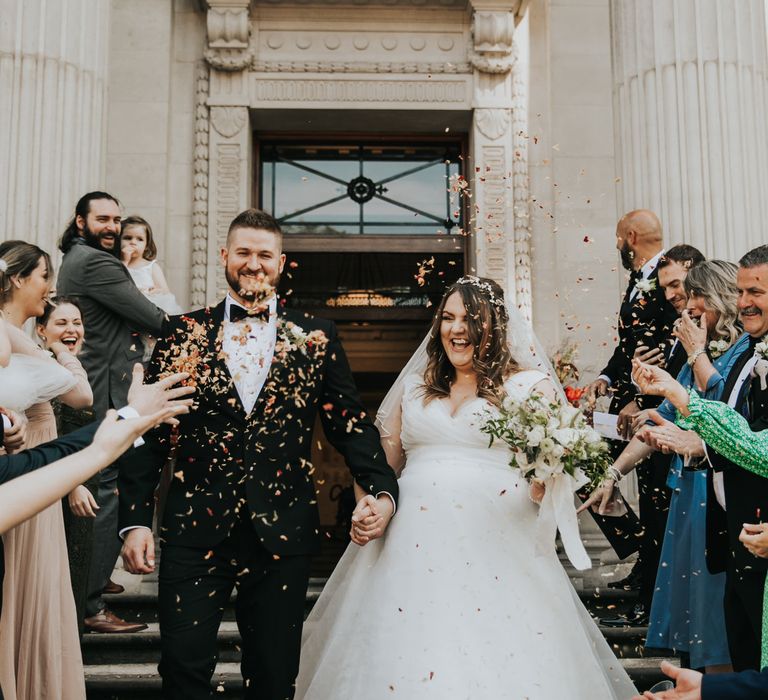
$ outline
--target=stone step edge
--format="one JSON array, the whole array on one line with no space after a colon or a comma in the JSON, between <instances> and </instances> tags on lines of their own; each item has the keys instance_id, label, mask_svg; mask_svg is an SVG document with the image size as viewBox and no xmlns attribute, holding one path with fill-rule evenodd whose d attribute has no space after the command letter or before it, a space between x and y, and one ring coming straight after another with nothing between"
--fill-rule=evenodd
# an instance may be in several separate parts
<instances>
[{"instance_id":1,"label":"stone step edge","mask_svg":"<svg viewBox=\"0 0 768 700\"><path fill-rule=\"evenodd\" d=\"M160 635L158 622L148 623L148 629L134 633L113 633L109 634L93 633L88 633L84 635L81 641L82 648L109 647L126 647L147 646L159 643ZM616 628L612 627L598 626L601 633L604 637L610 640L647 637L648 626L629 626ZM218 641L226 643L236 643L240 641L240 636L235 621L223 621L219 629Z\"/></svg>"},{"instance_id":2,"label":"stone step edge","mask_svg":"<svg viewBox=\"0 0 768 700\"><path fill-rule=\"evenodd\" d=\"M85 666L86 687L90 690L97 691L126 689L130 688L141 689L155 689L160 687L161 682L155 664L148 663L144 664L122 664L118 666ZM662 675L659 669L662 660L666 660L679 667L679 659L662 657L642 658L620 659L621 664L631 677L638 679L650 676L654 677ZM219 663L213 677L213 683L239 686L241 684L240 667L239 663Z\"/></svg>"}]
</instances>

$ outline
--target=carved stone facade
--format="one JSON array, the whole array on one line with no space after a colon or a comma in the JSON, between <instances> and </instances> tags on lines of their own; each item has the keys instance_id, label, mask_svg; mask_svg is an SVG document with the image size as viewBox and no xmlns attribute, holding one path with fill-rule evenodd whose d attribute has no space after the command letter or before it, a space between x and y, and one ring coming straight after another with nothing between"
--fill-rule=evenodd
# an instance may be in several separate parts
<instances>
[{"instance_id":1,"label":"carved stone facade","mask_svg":"<svg viewBox=\"0 0 768 700\"><path fill-rule=\"evenodd\" d=\"M249 3L245 0L207 0L207 43L203 54L211 72L208 101L210 129L208 248L209 262L213 262L226 232L226 220L238 207L250 203L253 182L250 167L252 145L248 119L272 110L375 110L394 115L423 110L449 110L474 115L470 144L473 160L485 174L474 179L474 201L478 204L474 258L478 270L496 277L530 311L530 270L515 271L516 265L529 265L523 222L527 222L527 174L518 172L527 168L524 145L517 140L517 160L511 126L524 130L527 118L520 111L513 116L514 32L527 4L518 1L475 6L452 0L362 6L358 8L338 7L332 2L316 2L297 7L278 1ZM205 296L209 301L218 295L224 280L208 272ZM195 299L201 298L200 276L194 277ZM518 94L517 108L525 111L525 96ZM522 189L515 197L516 182ZM407 22L402 7L407 7Z\"/></svg>"}]
</instances>

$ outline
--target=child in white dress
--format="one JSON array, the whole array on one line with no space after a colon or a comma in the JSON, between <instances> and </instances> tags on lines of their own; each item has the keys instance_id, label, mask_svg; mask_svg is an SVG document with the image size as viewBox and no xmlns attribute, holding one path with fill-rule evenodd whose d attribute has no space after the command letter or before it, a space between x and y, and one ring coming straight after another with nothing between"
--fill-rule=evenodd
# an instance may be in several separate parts
<instances>
[{"instance_id":1,"label":"child in white dress","mask_svg":"<svg viewBox=\"0 0 768 700\"><path fill-rule=\"evenodd\" d=\"M147 298L171 316L184 313L168 285L162 270L156 259L157 249L150 224L140 216L129 216L122 221L121 244L121 253L122 259L137 287ZM145 349L145 360L148 360L156 340L142 335Z\"/></svg>"}]
</instances>

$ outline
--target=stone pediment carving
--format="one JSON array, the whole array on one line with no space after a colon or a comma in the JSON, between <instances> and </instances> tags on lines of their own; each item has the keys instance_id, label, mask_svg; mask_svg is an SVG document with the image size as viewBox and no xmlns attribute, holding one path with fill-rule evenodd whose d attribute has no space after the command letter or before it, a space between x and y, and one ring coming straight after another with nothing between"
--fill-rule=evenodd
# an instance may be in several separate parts
<instances>
[{"instance_id":1,"label":"stone pediment carving","mask_svg":"<svg viewBox=\"0 0 768 700\"><path fill-rule=\"evenodd\" d=\"M487 138L493 140L497 140L506 133L511 122L511 109L494 108L492 109L480 109L476 110L476 124L481 133Z\"/></svg>"},{"instance_id":2,"label":"stone pediment carving","mask_svg":"<svg viewBox=\"0 0 768 700\"><path fill-rule=\"evenodd\" d=\"M476 11L473 20L473 49L470 56L471 63L477 70L487 73L506 73L511 70L513 62L513 39L515 24L513 12L481 11Z\"/></svg>"}]
</instances>

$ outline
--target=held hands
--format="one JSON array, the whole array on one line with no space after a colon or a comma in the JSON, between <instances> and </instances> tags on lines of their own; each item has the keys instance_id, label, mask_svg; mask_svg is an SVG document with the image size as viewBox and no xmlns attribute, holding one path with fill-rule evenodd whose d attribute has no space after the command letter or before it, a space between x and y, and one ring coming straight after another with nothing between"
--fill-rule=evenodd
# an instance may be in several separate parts
<instances>
[{"instance_id":1,"label":"held hands","mask_svg":"<svg viewBox=\"0 0 768 700\"><path fill-rule=\"evenodd\" d=\"M750 553L757 557L764 558L768 558L768 523L759 523L757 524L744 524L739 539Z\"/></svg>"},{"instance_id":2,"label":"held hands","mask_svg":"<svg viewBox=\"0 0 768 700\"><path fill-rule=\"evenodd\" d=\"M383 535L394 512L394 505L389 497L384 495L377 499L373 495L369 494L362 497L358 502L352 516L352 525L350 533L351 538L354 543L363 546L371 540L379 538Z\"/></svg>"},{"instance_id":3,"label":"held hands","mask_svg":"<svg viewBox=\"0 0 768 700\"><path fill-rule=\"evenodd\" d=\"M68 503L71 510L74 515L80 517L85 517L96 518L96 511L100 509L91 492L84 485L78 485L68 496Z\"/></svg>"},{"instance_id":4,"label":"held hands","mask_svg":"<svg viewBox=\"0 0 768 700\"><path fill-rule=\"evenodd\" d=\"M701 700L702 673L689 669L681 669L666 661L661 662L661 670L670 678L676 682L675 689L654 693L647 691L641 696L640 695L634 696L632 700Z\"/></svg>"},{"instance_id":5,"label":"held hands","mask_svg":"<svg viewBox=\"0 0 768 700\"><path fill-rule=\"evenodd\" d=\"M702 315L699 319L699 324L692 318L687 310L683 310L680 319L676 322L673 336L680 340L680 341L689 357L694 351L702 349L706 350L707 344L707 325L706 316Z\"/></svg>"}]
</instances>

